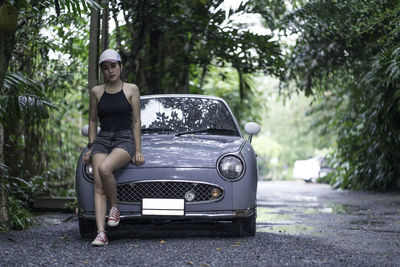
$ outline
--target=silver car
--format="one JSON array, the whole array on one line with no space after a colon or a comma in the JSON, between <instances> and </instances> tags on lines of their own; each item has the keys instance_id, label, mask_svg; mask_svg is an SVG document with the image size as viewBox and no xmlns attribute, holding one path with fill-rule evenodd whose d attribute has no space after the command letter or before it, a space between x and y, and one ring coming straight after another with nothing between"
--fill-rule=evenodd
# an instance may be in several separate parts
<instances>
[{"instance_id":1,"label":"silver car","mask_svg":"<svg viewBox=\"0 0 400 267\"><path fill-rule=\"evenodd\" d=\"M188 222L206 221L213 223L222 222L232 224L238 236L254 236L256 231L256 196L258 175L256 156L251 144L251 136L260 132L260 126L252 122L246 124L245 130L249 135L249 141L244 138L232 113L225 101L217 97L198 95L150 95L141 97L142 149L146 161L141 167L130 163L113 173L116 179L121 221L145 220L151 223L169 222L173 220ZM78 203L79 231L82 237L87 237L95 232L94 191L92 166L83 164L83 155L88 150L86 146L82 151L76 170L76 191ZM81 131L87 136L87 126Z\"/></svg>"}]
</instances>

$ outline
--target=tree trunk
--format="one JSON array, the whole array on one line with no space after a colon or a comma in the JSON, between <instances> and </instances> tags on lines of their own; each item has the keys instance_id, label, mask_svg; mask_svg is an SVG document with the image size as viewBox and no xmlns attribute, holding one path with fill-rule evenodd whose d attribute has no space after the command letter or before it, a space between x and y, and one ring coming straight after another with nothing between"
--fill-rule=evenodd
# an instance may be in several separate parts
<instances>
[{"instance_id":1,"label":"tree trunk","mask_svg":"<svg viewBox=\"0 0 400 267\"><path fill-rule=\"evenodd\" d=\"M160 75L159 70L159 64L160 64L159 60L160 38L162 32L156 29L152 29L150 32L149 37L150 46L149 55L149 72L147 77L147 81L146 81L152 94L159 94L163 93L161 87L161 80L159 76Z\"/></svg>"},{"instance_id":2,"label":"tree trunk","mask_svg":"<svg viewBox=\"0 0 400 267\"><path fill-rule=\"evenodd\" d=\"M102 0L102 4L105 8L103 9L102 18L102 32L101 47L101 51L108 49L109 37L109 31L108 33L109 27L109 1L107 0Z\"/></svg>"},{"instance_id":3,"label":"tree trunk","mask_svg":"<svg viewBox=\"0 0 400 267\"><path fill-rule=\"evenodd\" d=\"M3 19L0 24L0 95L2 95L4 91L3 89L3 85L11 57L12 52L14 48L15 42L15 34L17 29L18 11L16 8L8 4L4 4L3 5L4 1L2 1L0 7L0 15ZM9 228L9 220L8 197L4 185L4 172L0 171L0 223L7 231ZM4 160L3 152L4 142L4 134L2 122L0 119L0 164L3 164Z\"/></svg>"},{"instance_id":4,"label":"tree trunk","mask_svg":"<svg viewBox=\"0 0 400 267\"><path fill-rule=\"evenodd\" d=\"M177 89L177 93L186 94L190 93L189 92L190 71L190 64L188 56L187 56L193 48L193 40L189 40L191 41L187 43L183 46L184 55L184 59L182 63L182 70L181 74L179 78L179 85Z\"/></svg>"},{"instance_id":5,"label":"tree trunk","mask_svg":"<svg viewBox=\"0 0 400 267\"><path fill-rule=\"evenodd\" d=\"M11 6L7 4L2 4L4 5L0 5L0 17L4 18L0 21L0 88L1 90L4 82L4 80L7 71L12 52L15 44L15 35L17 27L18 11L16 8Z\"/></svg>"},{"instance_id":6,"label":"tree trunk","mask_svg":"<svg viewBox=\"0 0 400 267\"><path fill-rule=\"evenodd\" d=\"M99 81L99 69L98 65L99 49L99 42L100 20L100 12L97 8L92 8L91 12L90 25L90 35L89 52L89 56L88 79L88 85L89 89L93 88L94 86L98 85Z\"/></svg>"},{"instance_id":7,"label":"tree trunk","mask_svg":"<svg viewBox=\"0 0 400 267\"><path fill-rule=\"evenodd\" d=\"M184 66L183 65L183 70L181 74L181 76L179 80L179 86L176 91L176 93L181 94L188 94L189 92L189 87L190 73L190 69L189 71L190 65L188 64Z\"/></svg>"},{"instance_id":8,"label":"tree trunk","mask_svg":"<svg viewBox=\"0 0 400 267\"><path fill-rule=\"evenodd\" d=\"M240 101L241 105L243 103L244 95L244 84L243 75L242 71L238 68L237 69L239 80L239 87Z\"/></svg>"},{"instance_id":9,"label":"tree trunk","mask_svg":"<svg viewBox=\"0 0 400 267\"><path fill-rule=\"evenodd\" d=\"M108 49L109 37L109 31L108 33L109 25L109 1L107 0L101 0L102 4L105 8L102 10L102 14L101 18L102 22L101 39L101 50L102 52L107 49ZM102 72L100 72L101 81L106 82Z\"/></svg>"},{"instance_id":10,"label":"tree trunk","mask_svg":"<svg viewBox=\"0 0 400 267\"><path fill-rule=\"evenodd\" d=\"M207 65L203 65L202 70L202 72L199 85L200 90L203 90L203 86L206 74L207 74Z\"/></svg>"},{"instance_id":11,"label":"tree trunk","mask_svg":"<svg viewBox=\"0 0 400 267\"><path fill-rule=\"evenodd\" d=\"M5 230L9 230L9 217L8 198L7 193L6 193L4 185L4 172L0 170L0 226L1 228L5 228ZM0 164L4 163L3 156L3 146L4 142L3 133L3 127L0 121Z\"/></svg>"}]
</instances>

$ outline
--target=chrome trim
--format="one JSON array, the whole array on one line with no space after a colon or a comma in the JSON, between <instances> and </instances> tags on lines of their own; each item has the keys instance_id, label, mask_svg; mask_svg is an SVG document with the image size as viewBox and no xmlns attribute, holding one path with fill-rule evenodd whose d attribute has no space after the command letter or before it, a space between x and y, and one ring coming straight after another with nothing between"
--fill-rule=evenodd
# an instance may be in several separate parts
<instances>
[{"instance_id":1,"label":"chrome trim","mask_svg":"<svg viewBox=\"0 0 400 267\"><path fill-rule=\"evenodd\" d=\"M161 219L159 220L166 219L177 219L175 220L183 219L181 220L190 219L197 219L195 218L202 219L233 219L243 217L250 217L255 213L255 209L249 209L247 210L225 211L221 211L220 213L216 212L191 212L185 211L185 215L183 216L143 216L140 211L138 212L127 214L121 213L119 217L123 220L134 219L156 219L154 220ZM94 212L82 212L82 210L79 214L79 218L90 219L95 219L95 215Z\"/></svg>"},{"instance_id":2,"label":"chrome trim","mask_svg":"<svg viewBox=\"0 0 400 267\"><path fill-rule=\"evenodd\" d=\"M217 187L221 189L221 197L217 199L213 200L201 201L193 202L185 201L185 205L187 204L192 205L199 204L203 204L221 201L225 196L225 188L220 185L219 185L212 183L198 181L188 180L138 180L140 181L125 182L116 184L117 188L120 185L129 185L135 183L142 183L163 182L168 182L189 183L194 183L208 185ZM119 203L124 204L133 205L140 204L140 202L127 202L119 201Z\"/></svg>"},{"instance_id":3,"label":"chrome trim","mask_svg":"<svg viewBox=\"0 0 400 267\"><path fill-rule=\"evenodd\" d=\"M246 139L244 140L243 141L240 147L237 152L240 153L245 145L247 141Z\"/></svg>"},{"instance_id":4,"label":"chrome trim","mask_svg":"<svg viewBox=\"0 0 400 267\"><path fill-rule=\"evenodd\" d=\"M208 95L190 94L153 94L149 95L142 95L141 94L140 99L145 99L164 98L200 98L207 99L220 100L225 101L223 98L215 96Z\"/></svg>"},{"instance_id":5,"label":"chrome trim","mask_svg":"<svg viewBox=\"0 0 400 267\"><path fill-rule=\"evenodd\" d=\"M126 182L117 184L118 185L128 184L135 183L154 182L183 182L204 184L211 185L215 186L220 187L224 190L226 190L219 185L212 183L205 182L201 181L193 180L180 180L162 179L158 179L156 180L138 180L130 182Z\"/></svg>"},{"instance_id":6,"label":"chrome trim","mask_svg":"<svg viewBox=\"0 0 400 267\"><path fill-rule=\"evenodd\" d=\"M232 182L240 180L244 175L246 171L246 164L240 152L233 152L231 153L227 153L220 156L217 161L216 165L216 169L221 178L225 179L224 180ZM243 165L243 169L242 173L239 177L235 179L231 179L224 177L221 173L219 169L219 164L222 159L227 156L234 156L238 157L241 161Z\"/></svg>"}]
</instances>

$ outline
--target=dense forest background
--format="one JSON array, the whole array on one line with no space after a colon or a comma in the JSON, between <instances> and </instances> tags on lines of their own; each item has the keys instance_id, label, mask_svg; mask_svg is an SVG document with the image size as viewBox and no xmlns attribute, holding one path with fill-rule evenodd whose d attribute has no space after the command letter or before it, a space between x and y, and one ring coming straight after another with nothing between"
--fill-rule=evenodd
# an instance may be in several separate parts
<instances>
[{"instance_id":1,"label":"dense forest background","mask_svg":"<svg viewBox=\"0 0 400 267\"><path fill-rule=\"evenodd\" d=\"M350 2L326 0L250 0L246 1L200 0L180 1L137 0L115 1L73 0L0 0L0 198L1 229L21 229L29 225L29 210L34 196L43 195L74 196L74 171L80 151L87 141L80 133L80 128L88 122L88 88L102 82L97 63L99 53L108 47L118 50L124 63L123 77L126 81L138 84L142 95L158 93L182 93L209 94L223 97L229 104L242 126L248 121L256 121L262 125L264 131L254 141L262 177L284 178L289 176L294 160L307 158L322 152L329 157L334 171L326 180L335 187L368 190L391 190L400 188L399 145L400 117L399 103L400 55L400 4L395 1L373 0L369 1L355 0ZM256 23L264 31L253 30Z\"/></svg>"}]
</instances>

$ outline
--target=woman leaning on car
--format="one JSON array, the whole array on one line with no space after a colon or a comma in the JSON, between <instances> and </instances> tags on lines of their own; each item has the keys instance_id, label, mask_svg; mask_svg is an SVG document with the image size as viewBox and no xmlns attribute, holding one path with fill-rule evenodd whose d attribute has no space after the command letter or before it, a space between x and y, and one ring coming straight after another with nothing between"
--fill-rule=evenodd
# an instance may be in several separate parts
<instances>
[{"instance_id":1,"label":"woman leaning on car","mask_svg":"<svg viewBox=\"0 0 400 267\"><path fill-rule=\"evenodd\" d=\"M108 245L108 241L105 230L105 221L107 209L107 197L109 198L111 206L107 222L108 226L113 227L119 225L119 213L117 196L116 183L113 171L123 166L131 161L135 164L139 165L143 163L144 159L141 149L140 95L138 88L135 84L126 83L121 80L122 65L120 56L115 50L107 49L101 55L99 61L100 66L106 80L105 84L100 85L93 87L90 91L89 124L89 150L84 156L84 160L85 164L92 163L94 174L94 185L95 189L94 198L97 229L99 233L91 245L98 246ZM101 131L97 134L97 128L99 118Z\"/></svg>"}]
</instances>

